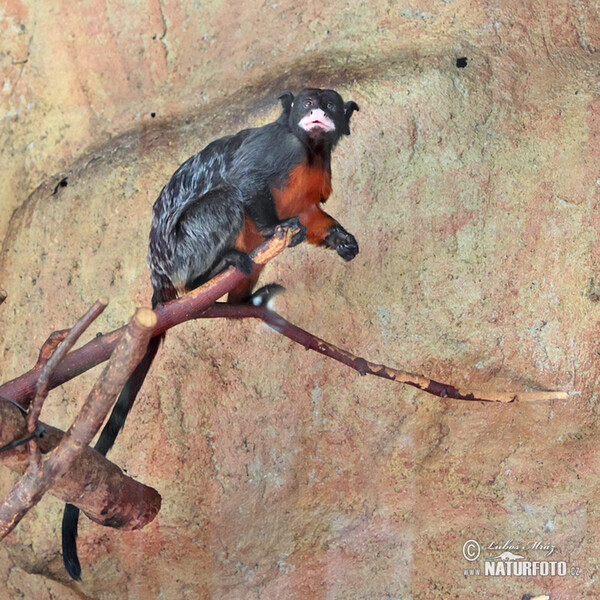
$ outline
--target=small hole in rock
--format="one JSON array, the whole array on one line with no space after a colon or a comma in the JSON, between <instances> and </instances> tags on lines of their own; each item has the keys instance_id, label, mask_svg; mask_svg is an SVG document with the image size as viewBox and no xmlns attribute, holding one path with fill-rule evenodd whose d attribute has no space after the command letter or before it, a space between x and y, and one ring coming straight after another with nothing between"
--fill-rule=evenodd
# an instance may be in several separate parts
<instances>
[{"instance_id":1,"label":"small hole in rock","mask_svg":"<svg viewBox=\"0 0 600 600\"><path fill-rule=\"evenodd\" d=\"M65 177L58 182L54 189L53 194L54 196L58 191L59 187L65 187L68 185L68 181L66 177Z\"/></svg>"},{"instance_id":2,"label":"small hole in rock","mask_svg":"<svg viewBox=\"0 0 600 600\"><path fill-rule=\"evenodd\" d=\"M467 65L467 57L460 57L456 59L456 64L457 68L465 68Z\"/></svg>"}]
</instances>

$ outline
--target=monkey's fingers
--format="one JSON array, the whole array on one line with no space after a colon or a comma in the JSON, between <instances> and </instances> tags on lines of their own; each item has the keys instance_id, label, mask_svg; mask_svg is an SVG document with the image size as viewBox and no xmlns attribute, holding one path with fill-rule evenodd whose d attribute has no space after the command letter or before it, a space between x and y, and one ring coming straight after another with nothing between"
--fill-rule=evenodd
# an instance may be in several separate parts
<instances>
[{"instance_id":1,"label":"monkey's fingers","mask_svg":"<svg viewBox=\"0 0 600 600\"><path fill-rule=\"evenodd\" d=\"M336 246L336 250L339 255L346 261L350 261L358 254L359 250L358 245L354 239L353 241L340 244Z\"/></svg>"},{"instance_id":2,"label":"monkey's fingers","mask_svg":"<svg viewBox=\"0 0 600 600\"><path fill-rule=\"evenodd\" d=\"M297 245L306 240L307 236L307 231L305 225L299 225L299 231L294 234L290 243L288 247L293 247Z\"/></svg>"},{"instance_id":3,"label":"monkey's fingers","mask_svg":"<svg viewBox=\"0 0 600 600\"><path fill-rule=\"evenodd\" d=\"M358 244L354 236L341 227L339 224L335 224L330 230L329 235L324 239L327 246L333 249L346 261L350 261L358 254L359 250Z\"/></svg>"},{"instance_id":4,"label":"monkey's fingers","mask_svg":"<svg viewBox=\"0 0 600 600\"><path fill-rule=\"evenodd\" d=\"M307 233L306 228L300 221L299 217L292 217L281 222L278 226L278 228L285 229L290 229L294 232L290 243L288 247L293 247L297 245L306 240Z\"/></svg>"}]
</instances>

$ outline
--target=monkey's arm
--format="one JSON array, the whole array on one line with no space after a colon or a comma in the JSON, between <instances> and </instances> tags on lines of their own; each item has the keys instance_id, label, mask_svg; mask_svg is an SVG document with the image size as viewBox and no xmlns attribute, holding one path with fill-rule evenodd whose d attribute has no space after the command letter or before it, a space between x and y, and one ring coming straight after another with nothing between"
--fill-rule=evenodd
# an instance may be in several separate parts
<instances>
[{"instance_id":1,"label":"monkey's arm","mask_svg":"<svg viewBox=\"0 0 600 600\"><path fill-rule=\"evenodd\" d=\"M300 221L306 227L307 233L307 242L317 245L322 245L335 250L346 261L352 260L359 252L358 244L353 235L348 232L332 217L321 209L319 205L314 205L304 210L300 215Z\"/></svg>"},{"instance_id":2,"label":"monkey's arm","mask_svg":"<svg viewBox=\"0 0 600 600\"><path fill-rule=\"evenodd\" d=\"M270 237L274 234L277 227L282 226L300 230L293 236L289 247L293 247L306 239L306 227L304 222L297 216L285 219L280 219L277 213L272 195L269 191L263 191L260 195L256 195L251 202L244 203L244 207L248 217L253 223L258 233L266 238Z\"/></svg>"}]
</instances>

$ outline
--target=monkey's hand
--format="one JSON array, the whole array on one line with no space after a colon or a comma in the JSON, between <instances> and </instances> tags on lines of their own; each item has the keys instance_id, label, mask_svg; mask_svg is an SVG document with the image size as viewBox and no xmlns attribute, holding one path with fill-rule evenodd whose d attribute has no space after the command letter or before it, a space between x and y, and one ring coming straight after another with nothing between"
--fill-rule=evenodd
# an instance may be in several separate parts
<instances>
[{"instance_id":1,"label":"monkey's hand","mask_svg":"<svg viewBox=\"0 0 600 600\"><path fill-rule=\"evenodd\" d=\"M329 233L324 240L326 246L334 250L346 261L350 261L358 254L359 250L358 244L353 235L349 233L340 225L337 223L330 228Z\"/></svg>"},{"instance_id":2,"label":"monkey's hand","mask_svg":"<svg viewBox=\"0 0 600 600\"><path fill-rule=\"evenodd\" d=\"M306 240L307 234L306 227L301 224L299 217L292 217L283 221L278 225L276 229L290 229L297 232L293 234L289 247L293 247L297 245Z\"/></svg>"}]
</instances>

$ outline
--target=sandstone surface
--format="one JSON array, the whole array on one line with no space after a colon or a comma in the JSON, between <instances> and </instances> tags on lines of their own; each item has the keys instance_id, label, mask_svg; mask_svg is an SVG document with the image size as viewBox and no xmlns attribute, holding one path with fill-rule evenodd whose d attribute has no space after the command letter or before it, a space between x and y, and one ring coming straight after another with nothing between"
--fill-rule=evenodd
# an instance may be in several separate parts
<instances>
[{"instance_id":1,"label":"sandstone surface","mask_svg":"<svg viewBox=\"0 0 600 600\"><path fill-rule=\"evenodd\" d=\"M314 3L248 1L241 4L137 0L133 3L8 0L0 10L2 73L0 151L4 174L0 195L0 285L9 295L0 309L0 381L28 370L50 331L70 326L98 296L109 295L111 303L88 336L120 326L150 295L145 257L152 202L174 169L215 137L276 118L278 92L310 85L335 88L362 107L335 153L329 211L359 239L360 255L347 265L333 253L301 244L267 266L261 281L278 281L289 289L276 306L287 318L323 338L367 358L461 386L493 390L559 389L570 393L567 401L498 405L439 399L390 382L363 376L296 345L255 322L198 321L179 326L169 336L110 459L161 492L164 506L154 523L138 532L119 532L82 520L80 528L81 585L67 581L59 553L61 503L47 495L0 547L0 586L10 598L51 599L66 598L357 599L519 598L528 593L564 598L597 598L600 513L598 410L600 291L600 174L599 19L597 2L424 0ZM573 574L563 577L490 577L464 574L475 565L463 557L463 545L470 539L485 547L508 542L525 545L528 560L543 560L547 552L531 545L556 546L551 560L566 560ZM97 369L51 393L43 419L66 429L98 373ZM10 489L15 477L1 470L0 497Z\"/></svg>"}]
</instances>

